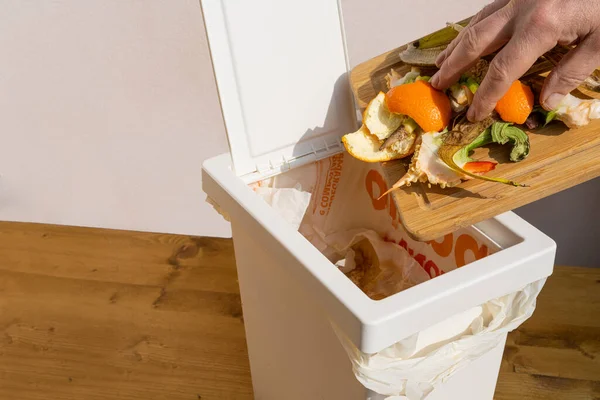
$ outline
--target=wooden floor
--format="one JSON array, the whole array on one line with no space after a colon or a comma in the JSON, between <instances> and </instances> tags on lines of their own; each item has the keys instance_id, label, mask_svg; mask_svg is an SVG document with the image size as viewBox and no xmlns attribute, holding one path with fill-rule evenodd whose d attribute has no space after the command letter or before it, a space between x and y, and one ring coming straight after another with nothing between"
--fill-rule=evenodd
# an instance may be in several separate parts
<instances>
[{"instance_id":1,"label":"wooden floor","mask_svg":"<svg viewBox=\"0 0 600 400\"><path fill-rule=\"evenodd\" d=\"M155 399L182 400L252 399L252 390L231 240L6 223L0 223L0 399L20 400L107 399L145 400ZM535 316L509 338L497 390L496 400L539 399L600 399L600 269L558 267L542 293Z\"/></svg>"}]
</instances>

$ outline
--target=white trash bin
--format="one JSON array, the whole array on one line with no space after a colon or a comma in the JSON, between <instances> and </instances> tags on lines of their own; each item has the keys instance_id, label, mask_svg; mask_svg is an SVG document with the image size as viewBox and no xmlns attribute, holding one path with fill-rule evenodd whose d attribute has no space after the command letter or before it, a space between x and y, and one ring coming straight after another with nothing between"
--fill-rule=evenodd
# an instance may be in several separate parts
<instances>
[{"instance_id":1,"label":"white trash bin","mask_svg":"<svg viewBox=\"0 0 600 400\"><path fill-rule=\"evenodd\" d=\"M552 273L556 243L511 212L468 228L469 235L496 247L496 251L461 268L438 264L446 273L378 301L370 298L300 232L298 228L248 186L253 183L290 171L309 166L343 152L339 137L357 127L351 94L346 80L347 66L342 25L337 0L306 0L299 2L268 0L201 0L231 152L204 162L203 185L206 193L231 220L255 399L262 400L287 400L440 399L492 400L507 332L529 316L545 278ZM327 187L327 205L335 195L337 182L333 173L323 187ZM419 379L446 362L433 386ZM500 318L477 317L499 310L499 304L509 304L508 312ZM420 371L419 356L428 355L437 362ZM509 311L524 308L529 314L515 316ZM357 198L344 200L360 204L358 192L373 189L357 188ZM498 319L507 322L493 327L485 325ZM485 336L464 333L489 330ZM389 200L384 214L393 207ZM415 350L409 355L401 353L407 349Z\"/></svg>"}]
</instances>

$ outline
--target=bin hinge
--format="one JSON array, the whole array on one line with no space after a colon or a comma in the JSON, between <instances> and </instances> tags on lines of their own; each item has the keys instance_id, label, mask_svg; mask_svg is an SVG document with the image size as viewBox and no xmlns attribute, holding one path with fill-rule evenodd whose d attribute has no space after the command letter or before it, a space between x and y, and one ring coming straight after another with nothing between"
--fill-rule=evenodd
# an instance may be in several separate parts
<instances>
[{"instance_id":1,"label":"bin hinge","mask_svg":"<svg viewBox=\"0 0 600 400\"><path fill-rule=\"evenodd\" d=\"M344 147L340 139L337 138L335 142L322 140L314 141L309 144L311 150L307 153L299 156L289 158L284 156L279 159L269 160L269 163L256 164L256 171L240 177L247 183L253 182L273 176L277 175L284 172L331 156L339 153L343 151Z\"/></svg>"}]
</instances>

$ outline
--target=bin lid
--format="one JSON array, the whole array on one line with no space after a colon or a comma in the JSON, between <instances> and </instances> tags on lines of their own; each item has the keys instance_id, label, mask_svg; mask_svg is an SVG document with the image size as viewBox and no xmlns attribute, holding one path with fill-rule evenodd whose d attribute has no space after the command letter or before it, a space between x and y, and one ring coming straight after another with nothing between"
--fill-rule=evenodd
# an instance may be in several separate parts
<instances>
[{"instance_id":1,"label":"bin lid","mask_svg":"<svg viewBox=\"0 0 600 400\"><path fill-rule=\"evenodd\" d=\"M235 172L239 176L257 172L280 169L304 158L306 163L342 151L340 137L356 128L356 115L348 79L348 67L341 13L337 0L304 0L295 2L272 0L202 0L201 2L212 60Z\"/></svg>"}]
</instances>

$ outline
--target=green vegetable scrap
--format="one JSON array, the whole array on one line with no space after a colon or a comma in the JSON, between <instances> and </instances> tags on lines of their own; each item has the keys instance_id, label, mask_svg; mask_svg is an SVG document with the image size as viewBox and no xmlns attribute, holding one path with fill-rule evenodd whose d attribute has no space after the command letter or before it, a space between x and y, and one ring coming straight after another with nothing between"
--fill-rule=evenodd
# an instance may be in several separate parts
<instances>
[{"instance_id":1,"label":"green vegetable scrap","mask_svg":"<svg viewBox=\"0 0 600 400\"><path fill-rule=\"evenodd\" d=\"M466 77L466 79L462 80L461 79L461 84L462 84L468 88L473 94L475 94L479 87L479 83L478 83L471 77Z\"/></svg>"},{"instance_id":2,"label":"green vegetable scrap","mask_svg":"<svg viewBox=\"0 0 600 400\"><path fill-rule=\"evenodd\" d=\"M513 145L510 155L510 160L514 162L522 161L528 156L530 149L530 144L528 135L522 130L510 123L500 122L495 122L491 128L491 137L493 142L500 144L505 144L511 142Z\"/></svg>"},{"instance_id":3,"label":"green vegetable scrap","mask_svg":"<svg viewBox=\"0 0 600 400\"><path fill-rule=\"evenodd\" d=\"M546 114L545 124L544 126L548 125L551 121L552 122L555 118L556 120L557 112L556 110L552 110Z\"/></svg>"},{"instance_id":4,"label":"green vegetable scrap","mask_svg":"<svg viewBox=\"0 0 600 400\"><path fill-rule=\"evenodd\" d=\"M420 49L428 49L443 46L447 46L454 39L458 36L458 30L453 26L448 26L444 28L426 36L422 38L415 43L415 46ZM464 21L456 25L464 27L469 23Z\"/></svg>"},{"instance_id":5,"label":"green vegetable scrap","mask_svg":"<svg viewBox=\"0 0 600 400\"><path fill-rule=\"evenodd\" d=\"M464 163L473 161L469 155L474 149L493 143L504 145L510 142L513 146L510 155L510 161L517 162L524 160L529 155L530 146L529 137L525 132L509 123L501 122L494 122L491 127L486 129L472 142L461 149L455 154L454 159L457 163L463 162Z\"/></svg>"},{"instance_id":6,"label":"green vegetable scrap","mask_svg":"<svg viewBox=\"0 0 600 400\"><path fill-rule=\"evenodd\" d=\"M459 150L454 156L454 160L457 164L470 162L475 161L470 157L470 153L477 148L482 147L493 142L491 133L490 128L486 128L482 133L469 144Z\"/></svg>"},{"instance_id":7,"label":"green vegetable scrap","mask_svg":"<svg viewBox=\"0 0 600 400\"><path fill-rule=\"evenodd\" d=\"M545 120L544 126L546 126L551 122L556 119L557 115L557 111L553 110L549 112L547 111L539 105L537 105L532 109L532 114L537 113L542 114Z\"/></svg>"}]
</instances>

